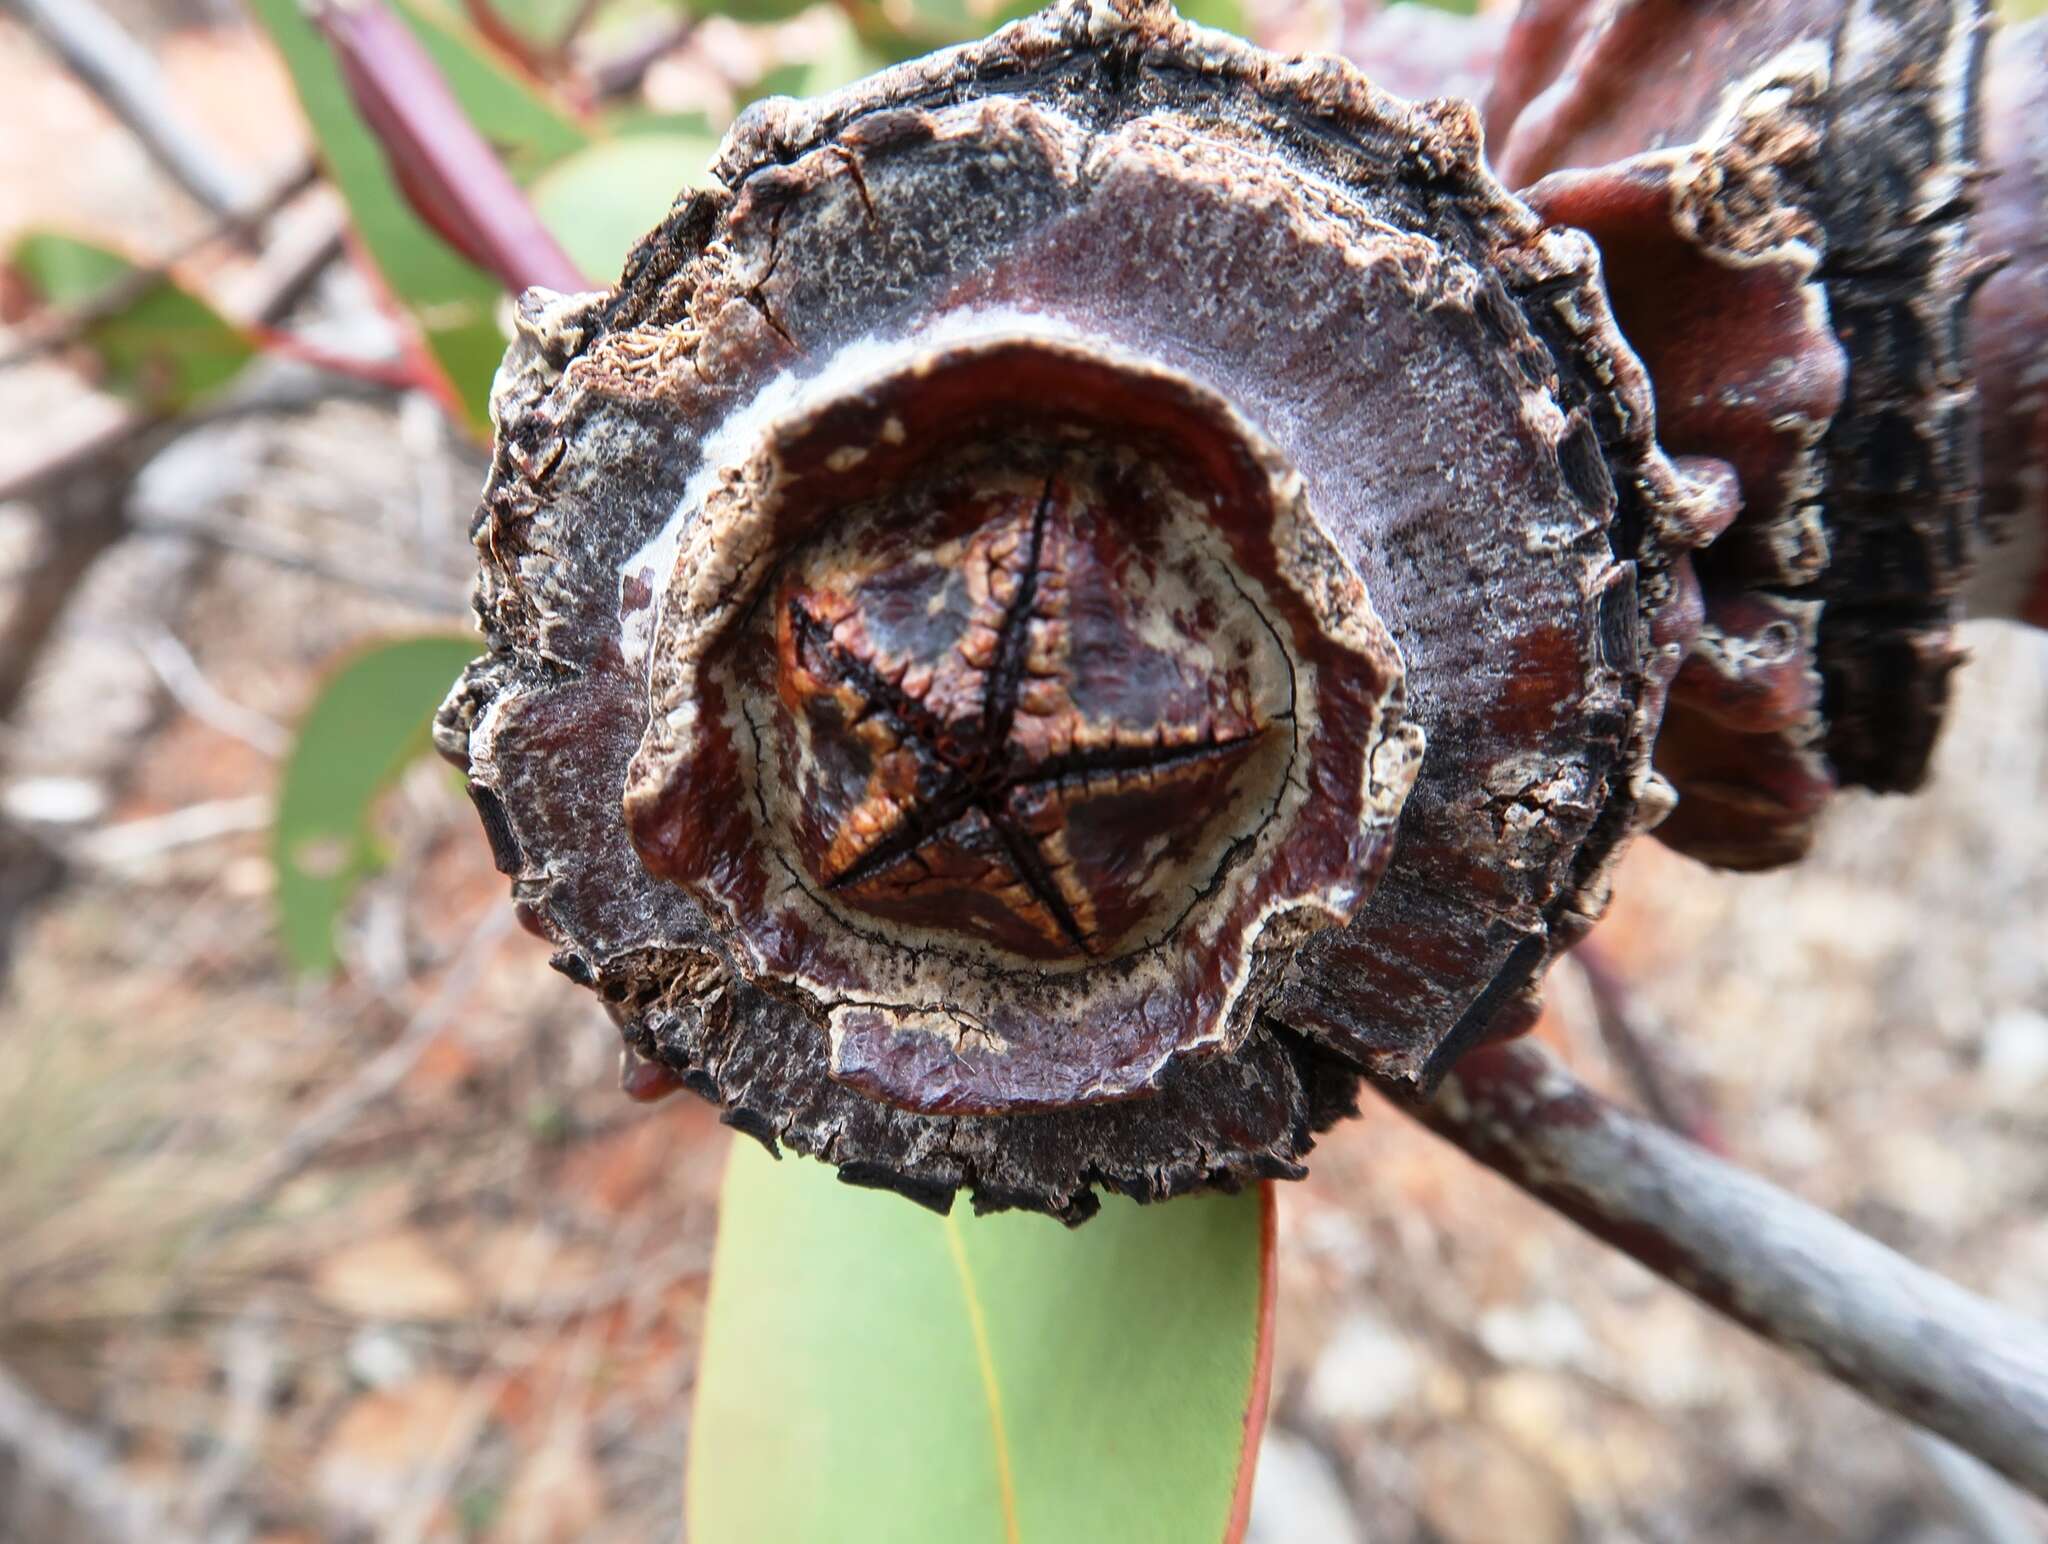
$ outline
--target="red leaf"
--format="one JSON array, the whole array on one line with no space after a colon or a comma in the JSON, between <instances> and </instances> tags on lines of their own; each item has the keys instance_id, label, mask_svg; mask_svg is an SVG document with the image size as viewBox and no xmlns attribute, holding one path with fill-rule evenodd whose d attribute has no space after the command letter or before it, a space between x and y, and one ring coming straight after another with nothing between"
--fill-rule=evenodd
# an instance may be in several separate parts
<instances>
[{"instance_id":1,"label":"red leaf","mask_svg":"<svg viewBox=\"0 0 2048 1544\"><path fill-rule=\"evenodd\" d=\"M1268 1415L1273 1369L1277 1290L1277 1201L1274 1182L1268 1179L1259 1183L1261 1213L1259 1251L1260 1287L1255 1355L1233 1500L1223 1544L1242 1544L1249 1522L1258 1459Z\"/></svg>"},{"instance_id":2,"label":"red leaf","mask_svg":"<svg viewBox=\"0 0 2048 1544\"><path fill-rule=\"evenodd\" d=\"M355 106L383 149L397 183L419 216L454 249L493 275L514 293L534 285L570 292L593 287L555 241L494 152L461 109L437 67L405 24L380 0L319 0L311 15L333 49Z\"/></svg>"}]
</instances>

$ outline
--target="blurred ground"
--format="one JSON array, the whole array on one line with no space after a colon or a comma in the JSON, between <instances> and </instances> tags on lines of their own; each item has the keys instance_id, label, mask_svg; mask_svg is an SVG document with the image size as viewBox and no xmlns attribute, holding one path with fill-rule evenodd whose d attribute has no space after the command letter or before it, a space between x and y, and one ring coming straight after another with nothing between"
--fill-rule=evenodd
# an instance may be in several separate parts
<instances>
[{"instance_id":1,"label":"blurred ground","mask_svg":"<svg viewBox=\"0 0 2048 1544\"><path fill-rule=\"evenodd\" d=\"M0 750L3 809L69 866L65 886L20 932L0 1025L0 1383L89 1441L119 1490L164 1505L163 1538L649 1540L673 1537L717 1179L728 1134L693 1100L643 1110L617 1095L611 1028L515 928L471 811L446 770L422 765L386 811L393 864L355 907L337 984L293 983L278 962L263 828L282 731L349 648L401 632L464 627L467 505L482 463L420 399L223 425L162 459L143 487L143 527L96 571ZM1279 1360L1256 1538L1429 1544L1700 1539L1925 1544L1983 1538L1906 1432L1577 1234L1392 1113L1373 1106L1319 1148L1312 1180L1283 1193ZM1929 794L1914 801L1841 800L1814 860L1790 875L1732 879L1642 845L1595 942L1631 984L1666 1074L1708 1109L1732 1156L2002 1302L2048 1314L2048 640L1984 629ZM160 250L197 222L117 128L13 28L0 23L0 235L49 219ZM257 182L289 164L291 108L261 48L231 28L166 36L161 58L194 115ZM68 375L47 365L0 375L0 467L96 409ZM85 1536L78 1513L0 1442L0 1537L47 1544ZM1631 1096L1601 1044L1583 979L1568 965L1554 981L1548 1033L1594 1081ZM24 511L0 507L0 587L32 574L35 530ZM314 305L319 318L375 330L364 291L339 274Z\"/></svg>"}]
</instances>

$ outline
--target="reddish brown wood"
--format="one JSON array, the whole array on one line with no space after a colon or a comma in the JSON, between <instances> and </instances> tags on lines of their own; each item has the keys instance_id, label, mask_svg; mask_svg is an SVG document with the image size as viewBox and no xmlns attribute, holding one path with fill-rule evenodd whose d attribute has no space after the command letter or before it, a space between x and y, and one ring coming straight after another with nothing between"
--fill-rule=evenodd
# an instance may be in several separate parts
<instances>
[{"instance_id":1,"label":"reddish brown wood","mask_svg":"<svg viewBox=\"0 0 2048 1544\"><path fill-rule=\"evenodd\" d=\"M877 375L830 368L779 417L681 542L653 643L652 718L627 780L625 810L644 865L687 889L723 927L748 970L796 993L829 1027L834 1077L903 1108L951 1114L1060 1107L1140 1093L1169 1059L1235 1039L1276 946L1350 918L1384 866L1422 740L1400 713L1401 666L1363 588L1302 500L1293 468L1220 397L1177 373L1089 342L988 330L978 322L958 341L908 348Z\"/></svg>"},{"instance_id":2,"label":"reddish brown wood","mask_svg":"<svg viewBox=\"0 0 2048 1544\"><path fill-rule=\"evenodd\" d=\"M1680 810L1660 835L1685 851L1732 867L1765 867L1800 857L1836 783L1908 790L1923 778L1960 648L1953 634L1981 513L1976 374L1965 309L1985 267L1985 233L1973 229L1980 150L1982 58L1990 23L1984 0L1737 0L1705 7L1668 0L1548 0L1523 7L1509 35L1487 112L1497 166L1548 216L1599 238L1619 319L1656 381L1660 435L1671 450L1724 458L1740 478L1743 514L1699 561L1707 621L1678 683L1656 763L1680 791Z\"/></svg>"},{"instance_id":3,"label":"reddish brown wood","mask_svg":"<svg viewBox=\"0 0 2048 1544\"><path fill-rule=\"evenodd\" d=\"M1283 762L1265 752L1286 738L1289 672L1269 668L1263 694L1253 682L1252 661L1279 648L1253 615L1229 637L1223 619L1240 609L1223 576L1200 560L1165 569L1166 552L1133 550L1143 491L1115 487L1113 469L1058 470L970 486L907 527L860 524L781 579L771 607L784 738L809 878L844 905L921 931L972 938L1030 959L1065 960L1114 954L1201 874L1199 833L1214 829L1234 841L1273 793ZM1144 582L1156 576L1179 582L1173 595Z\"/></svg>"}]
</instances>

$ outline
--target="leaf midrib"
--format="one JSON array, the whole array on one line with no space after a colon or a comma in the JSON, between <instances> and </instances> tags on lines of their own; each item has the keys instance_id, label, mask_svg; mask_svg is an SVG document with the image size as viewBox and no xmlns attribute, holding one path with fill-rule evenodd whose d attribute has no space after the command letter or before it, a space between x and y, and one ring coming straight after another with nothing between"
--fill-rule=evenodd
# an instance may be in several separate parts
<instances>
[{"instance_id":1,"label":"leaf midrib","mask_svg":"<svg viewBox=\"0 0 2048 1544\"><path fill-rule=\"evenodd\" d=\"M1020 1544L1020 1532L1010 1446L1005 1425L1000 1387L982 1302L956 1214L948 1213L944 1220L948 1250L959 1279L988 1409L1006 1544Z\"/></svg>"}]
</instances>

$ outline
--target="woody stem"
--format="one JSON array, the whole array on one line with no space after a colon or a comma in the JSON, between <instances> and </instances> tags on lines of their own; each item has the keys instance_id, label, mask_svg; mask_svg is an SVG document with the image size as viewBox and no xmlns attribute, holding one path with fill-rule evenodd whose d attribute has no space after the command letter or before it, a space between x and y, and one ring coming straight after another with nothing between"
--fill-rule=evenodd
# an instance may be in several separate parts
<instances>
[{"instance_id":1,"label":"woody stem","mask_svg":"<svg viewBox=\"0 0 2048 1544\"><path fill-rule=\"evenodd\" d=\"M1756 1334L1812 1362L1861 1395L1978 1457L2036 1495L2048 1498L2048 1327L1988 1301L1906 1259L1838 1219L1597 1096L1538 1044L1519 1042L1483 1047L1462 1059L1434 1097L1424 1102L1389 1082L1377 1090L1443 1137L1572 1221Z\"/></svg>"}]
</instances>

